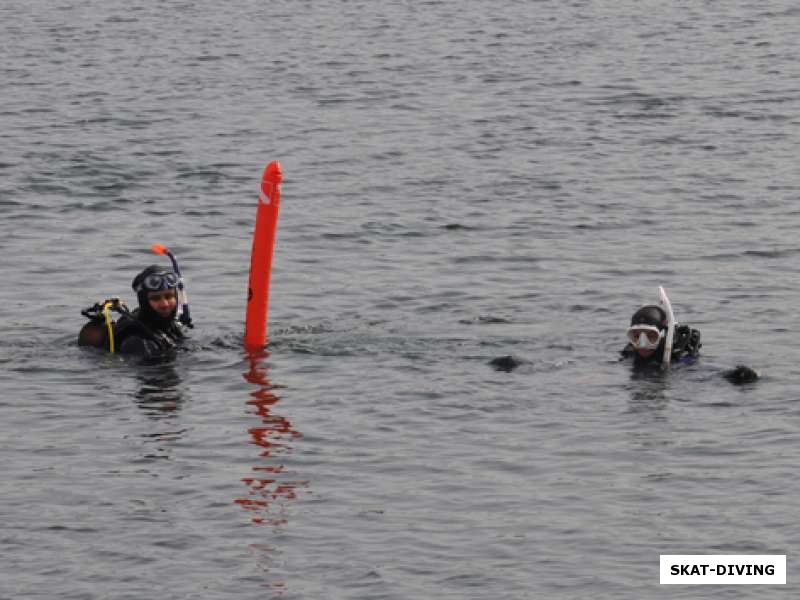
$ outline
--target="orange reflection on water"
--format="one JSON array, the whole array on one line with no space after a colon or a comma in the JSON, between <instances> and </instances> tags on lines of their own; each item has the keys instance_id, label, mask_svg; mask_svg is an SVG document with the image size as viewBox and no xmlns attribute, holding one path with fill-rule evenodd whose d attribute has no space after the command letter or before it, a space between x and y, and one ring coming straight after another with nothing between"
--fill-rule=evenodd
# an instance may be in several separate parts
<instances>
[{"instance_id":1,"label":"orange reflection on water","mask_svg":"<svg viewBox=\"0 0 800 600\"><path fill-rule=\"evenodd\" d=\"M248 352L249 368L243 375L245 380L257 387L251 394L246 404L253 409L247 411L259 419L259 424L248 429L249 441L263 450L258 454L260 461L251 468L255 475L242 478L248 492L246 497L238 498L233 501L243 508L252 512L251 522L258 525L282 526L287 524L286 503L297 499L297 488L306 486L308 482L287 481L286 476L290 474L282 460L293 451L292 442L302 436L287 418L275 412L275 407L281 400L274 392L275 387L268 377L269 366L265 362L269 355L266 351Z\"/></svg>"}]
</instances>

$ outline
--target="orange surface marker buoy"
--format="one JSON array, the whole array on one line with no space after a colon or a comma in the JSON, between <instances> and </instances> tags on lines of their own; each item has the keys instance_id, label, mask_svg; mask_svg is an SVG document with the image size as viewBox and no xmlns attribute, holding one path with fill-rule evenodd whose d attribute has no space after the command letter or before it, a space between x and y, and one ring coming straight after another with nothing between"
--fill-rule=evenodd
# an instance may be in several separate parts
<instances>
[{"instance_id":1,"label":"orange surface marker buoy","mask_svg":"<svg viewBox=\"0 0 800 600\"><path fill-rule=\"evenodd\" d=\"M252 248L245 327L244 346L250 350L264 347L267 342L267 329L269 298L269 290L273 255L280 202L280 186L283 176L279 161L272 161L266 167L262 176Z\"/></svg>"}]
</instances>

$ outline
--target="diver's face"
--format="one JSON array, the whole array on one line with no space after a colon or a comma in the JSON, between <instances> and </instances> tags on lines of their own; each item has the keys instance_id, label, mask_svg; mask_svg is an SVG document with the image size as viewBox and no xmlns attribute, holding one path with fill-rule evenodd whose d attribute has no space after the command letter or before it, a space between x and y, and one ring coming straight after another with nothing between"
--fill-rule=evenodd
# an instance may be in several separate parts
<instances>
[{"instance_id":1,"label":"diver's face","mask_svg":"<svg viewBox=\"0 0 800 600\"><path fill-rule=\"evenodd\" d=\"M641 324L634 324L627 331L628 340L635 350L640 358L647 358L652 357L663 341L664 331L653 325Z\"/></svg>"},{"instance_id":2,"label":"diver's face","mask_svg":"<svg viewBox=\"0 0 800 600\"><path fill-rule=\"evenodd\" d=\"M166 289L168 290L152 291L147 292L147 297L150 307L163 318L169 318L177 306L176 289Z\"/></svg>"}]
</instances>

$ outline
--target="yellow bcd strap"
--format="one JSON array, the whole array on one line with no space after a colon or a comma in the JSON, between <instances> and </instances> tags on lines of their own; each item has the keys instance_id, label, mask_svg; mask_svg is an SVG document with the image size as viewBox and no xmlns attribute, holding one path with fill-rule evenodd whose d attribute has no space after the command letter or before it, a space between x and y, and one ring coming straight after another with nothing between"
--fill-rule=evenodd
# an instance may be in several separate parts
<instances>
[{"instance_id":1,"label":"yellow bcd strap","mask_svg":"<svg viewBox=\"0 0 800 600\"><path fill-rule=\"evenodd\" d=\"M105 321L108 332L109 348L110 353L115 353L115 346L114 331L113 327L114 323L110 315L110 309L120 310L120 307L126 308L124 303L118 298L113 298L105 301L103 305L103 314L105 318Z\"/></svg>"},{"instance_id":2,"label":"yellow bcd strap","mask_svg":"<svg viewBox=\"0 0 800 600\"><path fill-rule=\"evenodd\" d=\"M115 344L113 330L113 322L110 315L110 309L115 304L111 301L106 301L103 305L103 312L108 332L109 343L109 347L110 353L115 353Z\"/></svg>"}]
</instances>

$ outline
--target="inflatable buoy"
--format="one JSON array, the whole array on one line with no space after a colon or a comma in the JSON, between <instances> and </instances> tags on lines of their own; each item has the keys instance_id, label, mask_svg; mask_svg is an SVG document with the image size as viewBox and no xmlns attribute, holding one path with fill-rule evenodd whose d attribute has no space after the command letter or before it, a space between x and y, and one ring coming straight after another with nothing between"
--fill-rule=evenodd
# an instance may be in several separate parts
<instances>
[{"instance_id":1,"label":"inflatable buoy","mask_svg":"<svg viewBox=\"0 0 800 600\"><path fill-rule=\"evenodd\" d=\"M279 161L272 161L266 167L261 178L261 190L258 203L252 249L248 288L244 343L246 349L256 349L264 347L267 342L267 328L270 280L280 201L280 185L283 176Z\"/></svg>"}]
</instances>

